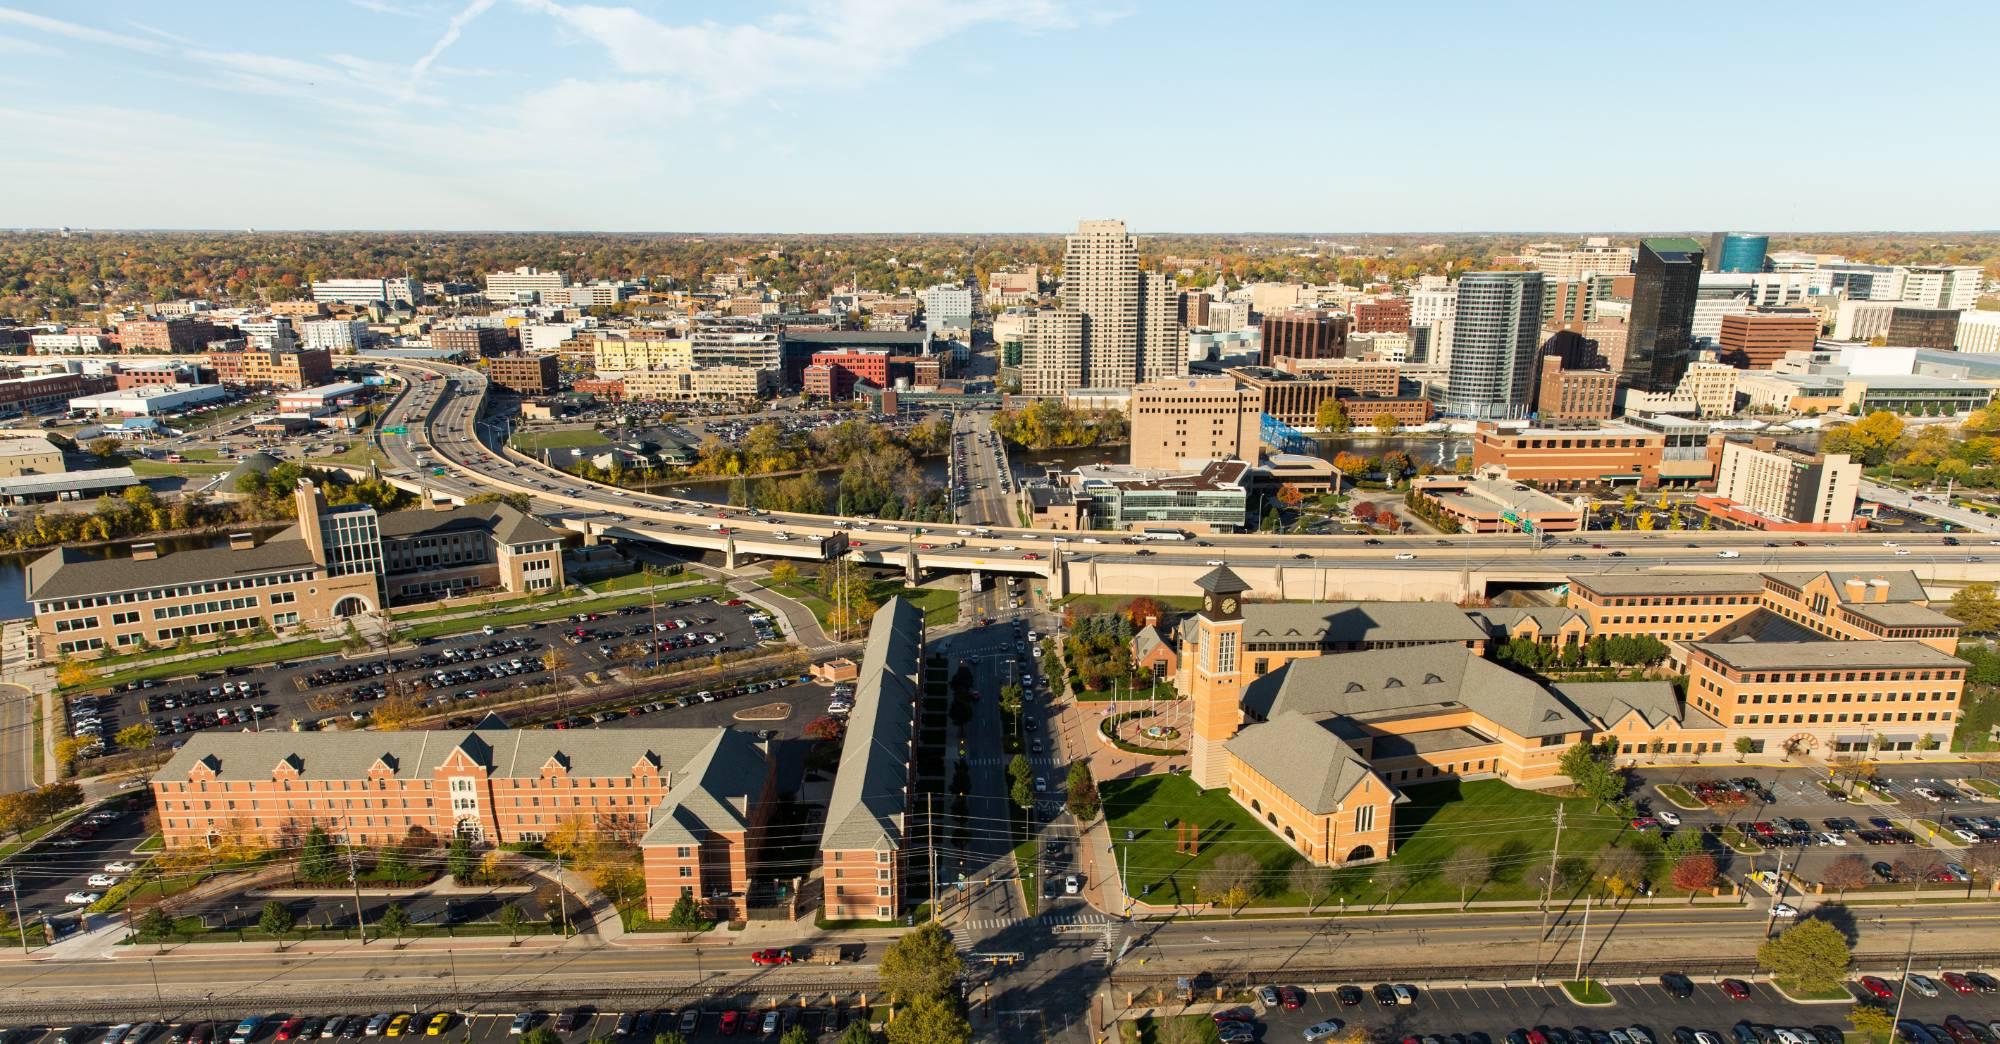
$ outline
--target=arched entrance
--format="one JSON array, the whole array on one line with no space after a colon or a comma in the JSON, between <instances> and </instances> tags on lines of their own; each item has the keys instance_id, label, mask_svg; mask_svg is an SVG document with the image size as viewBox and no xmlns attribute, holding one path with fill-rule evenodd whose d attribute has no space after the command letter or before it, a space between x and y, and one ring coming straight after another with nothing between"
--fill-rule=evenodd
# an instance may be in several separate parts
<instances>
[{"instance_id":1,"label":"arched entrance","mask_svg":"<svg viewBox=\"0 0 2000 1044\"><path fill-rule=\"evenodd\" d=\"M367 601L359 596L351 595L342 598L334 605L333 614L336 618L350 618L371 611Z\"/></svg>"},{"instance_id":2,"label":"arched entrance","mask_svg":"<svg viewBox=\"0 0 2000 1044\"><path fill-rule=\"evenodd\" d=\"M1351 863L1374 860L1376 855L1372 846L1363 844L1355 847L1348 853L1344 862Z\"/></svg>"}]
</instances>

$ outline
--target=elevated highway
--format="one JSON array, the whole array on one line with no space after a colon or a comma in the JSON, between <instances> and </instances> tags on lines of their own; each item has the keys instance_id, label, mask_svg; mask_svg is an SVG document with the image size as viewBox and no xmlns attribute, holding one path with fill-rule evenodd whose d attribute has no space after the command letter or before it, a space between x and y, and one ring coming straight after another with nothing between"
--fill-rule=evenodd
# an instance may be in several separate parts
<instances>
[{"instance_id":1,"label":"elevated highway","mask_svg":"<svg viewBox=\"0 0 2000 1044\"><path fill-rule=\"evenodd\" d=\"M484 492L525 493L537 514L596 539L642 540L698 552L720 552L731 564L745 556L807 560L846 559L906 571L974 571L1040 577L1051 594L1192 594L1194 578L1225 561L1253 585L1254 596L1296 599L1463 600L1507 585L1554 586L1573 576L1669 569L1718 570L1911 569L1940 592L1974 581L2000 581L2000 540L1978 535L1952 545L1944 535L1813 535L1807 539L1742 532L1601 532L1539 545L1521 534L1365 537L1250 533L1209 535L1193 541L1127 545L1111 534L1060 533L1004 526L890 522L811 514L766 512L600 486L552 468L506 447L507 421L482 416L490 389L479 371L437 363L397 361L386 365L414 378L384 423L409 425L409 438L383 437L398 483L457 500Z\"/></svg>"}]
</instances>

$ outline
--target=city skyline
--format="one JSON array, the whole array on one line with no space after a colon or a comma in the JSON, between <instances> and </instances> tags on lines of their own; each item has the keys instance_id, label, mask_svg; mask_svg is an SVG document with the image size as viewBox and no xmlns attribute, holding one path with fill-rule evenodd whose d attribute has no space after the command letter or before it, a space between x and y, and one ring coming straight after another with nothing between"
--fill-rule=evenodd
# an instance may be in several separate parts
<instances>
[{"instance_id":1,"label":"city skyline","mask_svg":"<svg viewBox=\"0 0 2000 1044\"><path fill-rule=\"evenodd\" d=\"M352 0L307 9L218 7L177 10L169 23L143 3L0 5L0 48L12 101L0 105L0 127L25 146L0 159L0 175L19 188L0 220L11 227L665 231L823 234L836 232L1059 233L1081 215L1118 216L1139 234L1332 230L1447 234L1584 230L1968 230L2000 226L2000 207L1980 188L1993 156L1959 105L1918 103L1980 93L1978 41L1991 38L1995 12L1967 8L1954 32L1831 11L1806 35L1775 10L1731 8L1727 25L1699 13L1540 8L1536 17L1469 4L1439 4L1423 17L1273 3L1220 20L1199 5L915 0L815 0L686 11L644 3L596 6L540 0ZM1923 192L1855 192L1856 168L1801 152L1734 188L1714 174L1729 156L1768 155L1773 127L1746 115L1743 81L1717 69L1754 69L1761 82L1840 89L1842 70L1867 70L1841 98L1842 120L1876 153L1956 155L1960 162L1926 173ZM1223 149L1259 155L1252 193L1221 193L1206 207L1135 159L1171 149L1192 163ZM859 132L868 127L975 146L945 179L902 175L923 150ZM1570 171L1565 155L1615 156L1664 137L1683 160ZM1467 99L1560 89L1562 105L1481 109ZM1037 157L1059 161L1064 179L1027 190L1019 171ZM1536 71L1558 54L1588 74L1567 87Z\"/></svg>"}]
</instances>

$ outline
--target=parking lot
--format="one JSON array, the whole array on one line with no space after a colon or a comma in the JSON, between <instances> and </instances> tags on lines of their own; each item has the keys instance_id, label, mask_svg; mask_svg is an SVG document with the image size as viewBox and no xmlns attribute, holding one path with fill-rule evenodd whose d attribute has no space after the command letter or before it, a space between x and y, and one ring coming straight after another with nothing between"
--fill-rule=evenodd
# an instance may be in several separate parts
<instances>
[{"instance_id":1,"label":"parking lot","mask_svg":"<svg viewBox=\"0 0 2000 1044\"><path fill-rule=\"evenodd\" d=\"M1733 825L1767 851L1747 856L1712 843L1711 850L1728 853L1730 874L1739 879L1755 868L1773 869L1782 853L1786 867L1807 882L1817 882L1834 861L1856 855L1869 864L1887 863L1899 878L1915 871L1940 884L1954 879L1948 863L1970 864L1966 849L2000 844L2000 803L1966 784L1960 775L1967 766L1884 766L1878 775L1894 804L1852 803L1831 796L1821 784L1825 770L1754 768L1647 768L1636 771L1636 795L1648 802L1651 813L1681 820L1681 828L1718 832ZM1727 802L1694 812L1678 808L1653 788L1672 783L1699 794L1701 783L1726 778L1755 782ZM1927 841L1917 819L1940 823L1947 831L1965 829L1971 841L1954 836L1934 842ZM1876 873L1876 883L1889 883ZM1955 828L1954 817L1966 824Z\"/></svg>"},{"instance_id":2,"label":"parking lot","mask_svg":"<svg viewBox=\"0 0 2000 1044\"><path fill-rule=\"evenodd\" d=\"M1723 1044L1740 1044L1733 1028L1741 1022L1766 1029L1832 1027L1837 1042L1846 1026L1844 1006L1794 1003L1762 982L1741 982L1745 998L1735 999L1716 983L1716 977L1689 968L1694 992L1680 1000L1656 982L1606 986L1614 1002L1610 1007L1585 1007L1571 1003L1558 985L1522 985L1509 987L1414 989L1411 1005L1379 1006L1368 983L1355 984L1363 996L1358 1004L1342 1005L1335 989L1299 990L1306 1003L1295 1011L1254 1005L1264 1040L1299 1040L1305 1027L1330 1019L1365 1029L1379 1041L1434 1037L1451 1044L1451 1034L1485 1033L1494 1044L1502 1044L1515 1029L1542 1029L1549 1044L1576 1044L1579 1030L1590 1044L1617 1044L1610 1030L1638 1026L1654 1044L1674 1044L1676 1028L1706 1032ZM1941 1024L1952 1015L1983 1024L2000 1018L2000 994L1962 994L1945 987L1937 998L1925 997L1912 988L1904 998L1904 1017L1928 1024ZM1624 1034L1634 1044L1642 1044L1629 1032ZM1754 1036L1747 1044L1760 1044L1762 1037Z\"/></svg>"},{"instance_id":3,"label":"parking lot","mask_svg":"<svg viewBox=\"0 0 2000 1044\"><path fill-rule=\"evenodd\" d=\"M350 657L334 655L258 668L235 668L155 682L143 688L70 698L71 733L98 736L108 745L119 730L135 724L152 724L159 732L155 746L175 746L188 735L209 728L290 728L293 722L330 724L366 718L370 703L393 693L409 695L427 709L445 709L468 696L547 683L550 678L541 660L551 648L557 649L558 675L577 678L614 667L657 667L755 647L775 638L756 606L727 604L704 598L661 605L656 619L648 607L469 634Z\"/></svg>"},{"instance_id":4,"label":"parking lot","mask_svg":"<svg viewBox=\"0 0 2000 1044\"><path fill-rule=\"evenodd\" d=\"M0 877L0 888L11 881L17 889L22 923L29 925L31 938L45 916L53 921L67 920L84 905L65 901L71 893L103 893L110 885L106 883L91 885L90 878L101 873L121 879L129 870L110 870L112 864L143 862L147 857L134 851L148 835L143 814L137 809L145 796L135 794L123 800L132 808L106 809L108 814L95 825L79 819L74 826L51 835L47 840L14 856L7 864L7 874ZM0 934L0 945L18 944L17 933Z\"/></svg>"}]
</instances>

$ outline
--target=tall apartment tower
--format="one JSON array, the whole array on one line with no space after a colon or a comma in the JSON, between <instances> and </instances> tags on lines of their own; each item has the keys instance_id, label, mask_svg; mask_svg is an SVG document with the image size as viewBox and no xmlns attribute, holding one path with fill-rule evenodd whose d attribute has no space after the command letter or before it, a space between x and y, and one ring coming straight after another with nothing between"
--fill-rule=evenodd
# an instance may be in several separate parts
<instances>
[{"instance_id":1,"label":"tall apartment tower","mask_svg":"<svg viewBox=\"0 0 2000 1044\"><path fill-rule=\"evenodd\" d=\"M1243 623L1240 600L1249 585L1226 566L1218 567L1195 581L1201 592L1201 607L1196 616L1190 682L1192 710L1191 779L1204 790L1228 785L1228 756L1223 747L1242 727L1242 692L1248 680L1243 643Z\"/></svg>"},{"instance_id":2,"label":"tall apartment tower","mask_svg":"<svg viewBox=\"0 0 2000 1044\"><path fill-rule=\"evenodd\" d=\"M1452 415L1485 419L1504 419L1525 416L1532 401L1539 341L1544 281L1540 272L1473 272L1458 280L1445 410Z\"/></svg>"},{"instance_id":3,"label":"tall apartment tower","mask_svg":"<svg viewBox=\"0 0 2000 1044\"><path fill-rule=\"evenodd\" d=\"M1634 265L1629 334L1620 377L1627 386L1645 391L1672 392L1694 356L1693 328L1704 254L1701 243L1688 237L1642 239Z\"/></svg>"},{"instance_id":4,"label":"tall apartment tower","mask_svg":"<svg viewBox=\"0 0 2000 1044\"><path fill-rule=\"evenodd\" d=\"M1083 386L1085 319L1082 313L1067 308L1039 310L1026 316L1022 328L1020 368L1023 394L1031 396L1059 396Z\"/></svg>"},{"instance_id":5,"label":"tall apartment tower","mask_svg":"<svg viewBox=\"0 0 2000 1044\"><path fill-rule=\"evenodd\" d=\"M1126 388L1139 380L1179 374L1185 356L1180 333L1179 304L1172 281L1160 273L1141 273L1137 242L1120 220L1079 221L1077 233L1067 237L1061 293L1064 308L1083 317L1082 385L1092 387Z\"/></svg>"}]
</instances>

